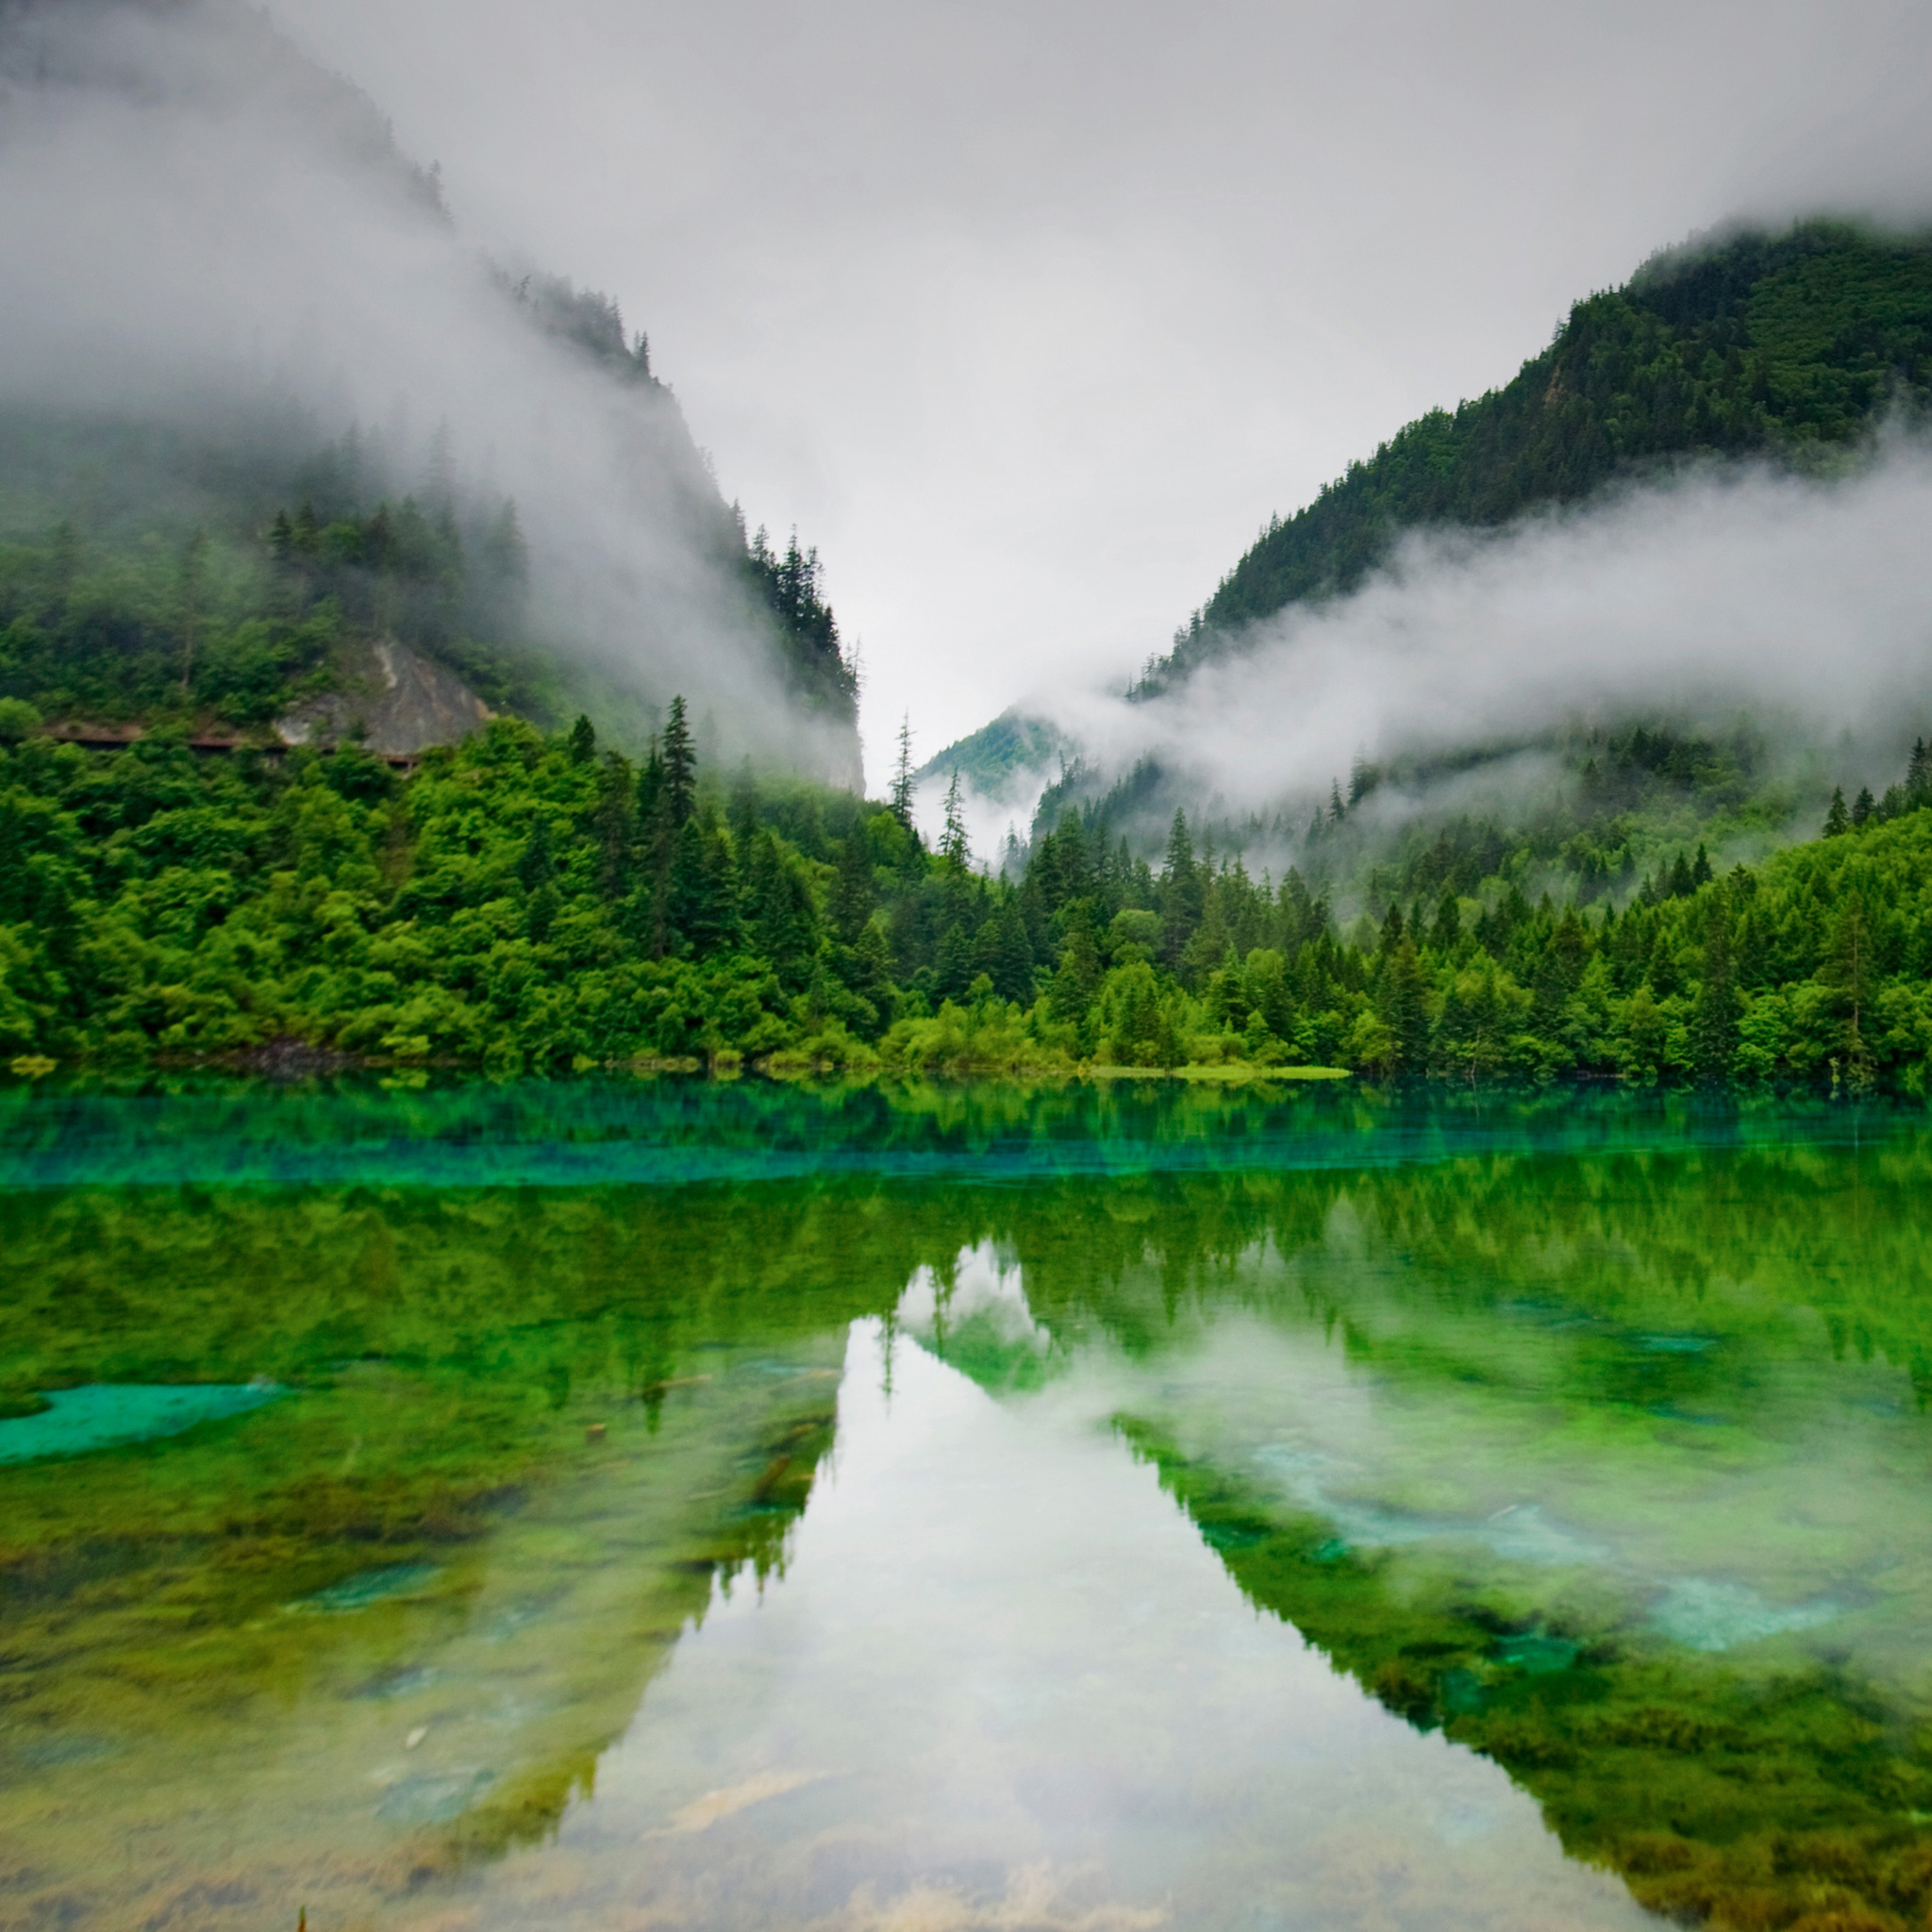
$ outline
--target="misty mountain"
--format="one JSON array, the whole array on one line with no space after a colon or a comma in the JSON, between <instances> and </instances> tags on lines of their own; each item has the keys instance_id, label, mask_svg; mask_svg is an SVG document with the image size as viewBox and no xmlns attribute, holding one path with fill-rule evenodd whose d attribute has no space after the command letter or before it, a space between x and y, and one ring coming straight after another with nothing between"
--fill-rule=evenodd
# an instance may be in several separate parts
<instances>
[{"instance_id":1,"label":"misty mountain","mask_svg":"<svg viewBox=\"0 0 1932 1932\"><path fill-rule=\"evenodd\" d=\"M55 721L159 722L260 737L287 715L346 725L400 685L455 680L469 701L554 723L587 709L621 741L641 741L681 691L718 750L856 783L856 686L812 551L749 535L614 300L533 265L489 259L465 239L436 168L419 165L354 83L320 70L242 0L0 0L0 686Z\"/></svg>"},{"instance_id":2,"label":"misty mountain","mask_svg":"<svg viewBox=\"0 0 1932 1932\"><path fill-rule=\"evenodd\" d=\"M1179 632L1167 658L1149 660L1136 690L1154 696L1203 663L1239 650L1253 625L1291 605L1349 593L1389 559L1404 533L1441 525L1494 530L1539 509L1580 504L1616 484L1648 480L1696 459L1760 458L1815 472L1845 464L1888 409L1919 416L1932 398L1932 237L1882 235L1843 222L1809 221L1778 234L1749 232L1692 242L1652 258L1624 287L1577 301L1549 345L1503 388L1412 422L1286 521L1276 518Z\"/></svg>"},{"instance_id":3,"label":"misty mountain","mask_svg":"<svg viewBox=\"0 0 1932 1932\"><path fill-rule=\"evenodd\" d=\"M1509 886L1564 900L1622 899L1702 842L1716 862L1749 861L1816 826L1834 785L1880 795L1931 716L1932 633L1923 597L1923 533L1932 509L1932 454L1924 432L1932 381L1932 243L1815 221L1775 235L1741 234L1657 256L1624 290L1579 302L1552 344L1503 391L1412 425L1289 522L1274 524L1174 644L1122 696L1051 685L929 762L926 813L955 769L969 790L962 814L975 844L1015 876L1027 853L1000 847L1009 819L1037 844L1073 811L1086 829L1157 858L1178 809L1217 852L1279 874L1292 866L1347 908L1444 890L1484 899Z\"/></svg>"},{"instance_id":4,"label":"misty mountain","mask_svg":"<svg viewBox=\"0 0 1932 1932\"><path fill-rule=\"evenodd\" d=\"M1076 748L1051 722L1011 709L942 750L913 772L914 784L947 783L955 770L971 779L981 797L996 803L1014 803L1031 796L1037 789L1037 775L1064 752L1071 756Z\"/></svg>"}]
</instances>

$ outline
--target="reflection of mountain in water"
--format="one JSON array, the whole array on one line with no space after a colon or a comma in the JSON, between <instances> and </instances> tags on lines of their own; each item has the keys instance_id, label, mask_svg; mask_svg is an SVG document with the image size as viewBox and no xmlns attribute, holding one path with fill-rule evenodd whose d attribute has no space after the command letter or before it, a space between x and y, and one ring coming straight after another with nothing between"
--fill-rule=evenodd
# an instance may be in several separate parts
<instances>
[{"instance_id":1,"label":"reflection of mountain in water","mask_svg":"<svg viewBox=\"0 0 1932 1932\"><path fill-rule=\"evenodd\" d=\"M1573 1118L1541 1101L1490 1127L1463 1113L1149 1105L1086 1121L1074 1101L773 1097L556 1089L455 1096L344 1092L260 1108L235 1094L134 1099L127 1132L96 1135L107 1098L8 1130L41 1184L0 1195L0 1396L101 1382L274 1380L291 1396L142 1448L4 1472L0 1569L22 1694L9 1707L0 1838L37 1842L29 1903L74 1919L178 1907L208 1925L252 1924L322 1868L344 1910L556 1826L677 1640L723 1589L775 1579L829 1445L847 1324L875 1315L1001 1397L1111 1417L1251 1601L1292 1624L1386 1706L1507 1766L1573 1852L1614 1865L1646 1902L1718 1924L1789 1924L1803 1902L1890 1926L1926 1904L1911 1812L1932 1810L1924 1630L1932 1612L1919 1390L1931 1386L1932 1279L1920 1202L1932 1179L1932 1138L1893 1121L1865 1148L1774 1144L1767 1119L1692 1145L1591 1105ZM94 1157L119 1176L169 1108L256 1178L267 1123L317 1168L353 1156L364 1169L296 1190L72 1185ZM716 1173L700 1186L517 1186L518 1163L623 1157L625 1134L804 1160L827 1121L834 1170L763 1183ZM175 1779L232 1824L176 1827L168 1856L109 1859ZM1271 1169L1242 1135L1303 1134L1307 1158ZM972 1181L974 1148L993 1144L995 1187ZM1163 1135L1200 1143L1170 1162Z\"/></svg>"},{"instance_id":2,"label":"reflection of mountain in water","mask_svg":"<svg viewBox=\"0 0 1932 1932\"><path fill-rule=\"evenodd\" d=\"M1102 1358L1113 1419L1253 1602L1290 1622L1392 1710L1496 1758L1537 1796L1568 1850L1619 1869L1647 1905L1721 1925L1782 1925L1823 1910L1834 1924L1905 1926L1932 1901L1917 1817L1932 1807L1927 1572L1912 1555L1932 1535L1921 1405L1932 1326L1932 1273L1908 1198L1927 1178L1917 1140L1870 1159L1802 1152L1474 1162L1459 1171L1374 1170L1335 1181L1126 1182L1150 1202L1141 1251L1082 1269L1070 1254L1101 1222L1013 1241L1030 1313L1064 1345Z\"/></svg>"},{"instance_id":3,"label":"reflection of mountain in water","mask_svg":"<svg viewBox=\"0 0 1932 1932\"><path fill-rule=\"evenodd\" d=\"M938 1357L992 1393L1036 1390L1065 1362L1056 1356L1053 1337L1030 1315L1018 1266L987 1242L961 1251L951 1263L919 1269L913 1275L896 1310L896 1324Z\"/></svg>"},{"instance_id":4,"label":"reflection of mountain in water","mask_svg":"<svg viewBox=\"0 0 1932 1932\"><path fill-rule=\"evenodd\" d=\"M217 1402L165 1443L10 1469L0 1553L16 1689L0 1739L0 1839L35 1847L34 1868L10 1881L20 1908L54 1920L253 1926L291 1897L358 1919L475 1857L549 1835L687 1628L704 1621L718 1592L774 1579L831 1440L847 1323L869 1306L862 1284L828 1288L754 1258L725 1224L649 1197L430 1195L67 1197L42 1224L37 1258L63 1292L112 1299L115 1332L42 1329L66 1351L111 1350L102 1373L125 1370L132 1348L212 1365L226 1346L273 1364L294 1391L240 1420ZM171 1822L165 1856L104 1859L160 1801L192 1789L195 1803ZM34 1379L58 1383L69 1368L44 1360ZM775 1270L790 1291L762 1299ZM670 1280L654 1257L682 1257Z\"/></svg>"}]
</instances>

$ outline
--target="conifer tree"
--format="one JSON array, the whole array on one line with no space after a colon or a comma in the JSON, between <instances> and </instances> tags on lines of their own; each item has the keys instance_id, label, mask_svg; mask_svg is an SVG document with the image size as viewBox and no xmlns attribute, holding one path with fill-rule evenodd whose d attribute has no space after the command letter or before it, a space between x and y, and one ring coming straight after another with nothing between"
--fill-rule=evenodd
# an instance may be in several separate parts
<instances>
[{"instance_id":1,"label":"conifer tree","mask_svg":"<svg viewBox=\"0 0 1932 1932\"><path fill-rule=\"evenodd\" d=\"M1075 1018L1083 1012L1100 980L1099 957L1087 901L1076 901L1069 913L1059 964L1056 974L1055 1018Z\"/></svg>"},{"instance_id":2,"label":"conifer tree","mask_svg":"<svg viewBox=\"0 0 1932 1932\"><path fill-rule=\"evenodd\" d=\"M891 1023L897 994L891 981L890 954L887 941L878 921L866 924L852 949L852 968L846 984L873 1008L873 1019L868 1022L860 1015L855 1028L865 1038L874 1038Z\"/></svg>"},{"instance_id":3,"label":"conifer tree","mask_svg":"<svg viewBox=\"0 0 1932 1932\"><path fill-rule=\"evenodd\" d=\"M1015 999L1024 1008L1034 1002L1034 943L1025 935L1025 922L1020 918L1020 909L1009 897L993 917L993 963L990 969L1000 999Z\"/></svg>"},{"instance_id":4,"label":"conifer tree","mask_svg":"<svg viewBox=\"0 0 1932 1932\"><path fill-rule=\"evenodd\" d=\"M1692 1060L1698 1074L1705 1078L1724 1079L1731 1074L1737 1047L1740 1003L1730 942L1728 911L1721 893L1709 915L1704 950L1701 983L1692 1009L1690 1027Z\"/></svg>"},{"instance_id":5,"label":"conifer tree","mask_svg":"<svg viewBox=\"0 0 1932 1932\"><path fill-rule=\"evenodd\" d=\"M908 711L903 715L897 744L897 757L889 800L890 808L908 831L912 828L912 806L913 785L911 755L912 743Z\"/></svg>"},{"instance_id":6,"label":"conifer tree","mask_svg":"<svg viewBox=\"0 0 1932 1932\"><path fill-rule=\"evenodd\" d=\"M1907 768L1906 790L1909 803L1916 808L1932 802L1932 753L1922 737L1915 740Z\"/></svg>"},{"instance_id":7,"label":"conifer tree","mask_svg":"<svg viewBox=\"0 0 1932 1932\"><path fill-rule=\"evenodd\" d=\"M752 837L758 827L759 815L757 783L749 757L742 761L733 787L729 805L728 823L741 860L749 851Z\"/></svg>"},{"instance_id":8,"label":"conifer tree","mask_svg":"<svg viewBox=\"0 0 1932 1932\"><path fill-rule=\"evenodd\" d=\"M940 847L941 856L955 873L965 873L970 859L970 851L962 812L959 774L955 769L945 799L944 809L944 827Z\"/></svg>"},{"instance_id":9,"label":"conifer tree","mask_svg":"<svg viewBox=\"0 0 1932 1932\"><path fill-rule=\"evenodd\" d=\"M637 777L635 810L637 823L647 839L653 834L657 824L662 788L662 766L656 737L649 741L645 762Z\"/></svg>"},{"instance_id":10,"label":"conifer tree","mask_svg":"<svg viewBox=\"0 0 1932 1932\"><path fill-rule=\"evenodd\" d=\"M691 816L695 795L696 760L683 696L677 695L672 699L661 742L661 799L664 817L673 830L680 830Z\"/></svg>"},{"instance_id":11,"label":"conifer tree","mask_svg":"<svg viewBox=\"0 0 1932 1932\"><path fill-rule=\"evenodd\" d=\"M1177 808L1172 824L1158 896L1163 922L1160 956L1170 967L1177 967L1199 922L1205 897L1205 885L1194 858L1193 849L1184 810Z\"/></svg>"},{"instance_id":12,"label":"conifer tree","mask_svg":"<svg viewBox=\"0 0 1932 1932\"><path fill-rule=\"evenodd\" d=\"M1843 1035L1848 1069L1855 1088L1869 1084L1872 1062L1871 1046L1864 1037L1862 1019L1873 994L1875 967L1871 919L1863 897L1854 891L1844 901L1832 926L1825 967L1820 976L1838 989L1843 1008L1847 1009Z\"/></svg>"},{"instance_id":13,"label":"conifer tree","mask_svg":"<svg viewBox=\"0 0 1932 1932\"><path fill-rule=\"evenodd\" d=\"M974 974L972 944L961 924L956 921L948 926L940 942L934 966L935 989L942 999L959 1000L964 997Z\"/></svg>"},{"instance_id":14,"label":"conifer tree","mask_svg":"<svg viewBox=\"0 0 1932 1932\"><path fill-rule=\"evenodd\" d=\"M600 892L608 900L623 896L633 863L637 828L635 782L627 760L615 752L607 753L598 775L597 798L591 813L591 825L598 850L598 880Z\"/></svg>"},{"instance_id":15,"label":"conifer tree","mask_svg":"<svg viewBox=\"0 0 1932 1932\"><path fill-rule=\"evenodd\" d=\"M858 818L843 843L832 887L829 908L833 924L842 942L855 946L877 905L870 839L863 818Z\"/></svg>"},{"instance_id":16,"label":"conifer tree","mask_svg":"<svg viewBox=\"0 0 1932 1932\"><path fill-rule=\"evenodd\" d=\"M1424 1072L1426 1059L1429 1026L1429 981L1411 939L1397 926L1395 942L1388 957L1382 973L1378 1009L1396 1044L1396 1070L1410 1073Z\"/></svg>"},{"instance_id":17,"label":"conifer tree","mask_svg":"<svg viewBox=\"0 0 1932 1932\"><path fill-rule=\"evenodd\" d=\"M505 499L483 541L481 558L485 572L499 593L512 592L522 586L527 575L527 547L522 532L513 500Z\"/></svg>"},{"instance_id":18,"label":"conifer tree","mask_svg":"<svg viewBox=\"0 0 1932 1932\"><path fill-rule=\"evenodd\" d=\"M556 871L549 819L540 811L534 818L517 866L517 877L526 891L533 892L552 880Z\"/></svg>"},{"instance_id":19,"label":"conifer tree","mask_svg":"<svg viewBox=\"0 0 1932 1932\"><path fill-rule=\"evenodd\" d=\"M1828 838L1841 836L1849 830L1849 820L1841 788L1835 788L1828 811L1822 831L1822 836Z\"/></svg>"},{"instance_id":20,"label":"conifer tree","mask_svg":"<svg viewBox=\"0 0 1932 1932\"><path fill-rule=\"evenodd\" d=\"M1078 1023L1087 1014L1091 994L1083 984L1074 950L1070 945L1063 953L1047 991L1048 1012L1051 1019L1060 1024Z\"/></svg>"}]
</instances>

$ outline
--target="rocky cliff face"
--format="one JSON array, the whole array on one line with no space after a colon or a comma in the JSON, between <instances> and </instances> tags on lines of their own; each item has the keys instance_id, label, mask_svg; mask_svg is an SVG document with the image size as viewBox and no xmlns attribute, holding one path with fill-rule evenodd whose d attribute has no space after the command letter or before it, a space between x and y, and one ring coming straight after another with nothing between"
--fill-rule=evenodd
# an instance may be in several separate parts
<instances>
[{"instance_id":1,"label":"rocky cliff face","mask_svg":"<svg viewBox=\"0 0 1932 1932\"><path fill-rule=\"evenodd\" d=\"M358 649L351 660L341 665L341 689L294 708L276 722L279 734L286 743L325 745L358 737L370 750L384 756L409 756L433 745L456 742L494 714L455 674L394 640L379 639Z\"/></svg>"}]
</instances>

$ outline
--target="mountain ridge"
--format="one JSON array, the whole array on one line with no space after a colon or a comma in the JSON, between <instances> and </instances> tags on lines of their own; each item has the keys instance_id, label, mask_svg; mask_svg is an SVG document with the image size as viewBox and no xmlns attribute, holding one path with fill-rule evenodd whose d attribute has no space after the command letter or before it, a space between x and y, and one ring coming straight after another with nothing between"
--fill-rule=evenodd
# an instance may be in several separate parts
<instances>
[{"instance_id":1,"label":"mountain ridge","mask_svg":"<svg viewBox=\"0 0 1932 1932\"><path fill-rule=\"evenodd\" d=\"M151 341L128 310L146 258L67 283L27 252L12 264L23 314L0 406L0 697L28 702L49 719L269 739L274 722L330 694L352 700L371 651L400 648L435 664L486 705L554 724L589 710L613 741L641 747L679 688L762 755L857 782L856 679L810 549L774 552L722 495L672 393L611 298L563 277L488 260L461 243L438 169L415 163L363 90L310 61L263 15L232 0L3 0L0 69L22 128L41 127L42 155L9 153L13 208L69 192L51 155L83 160L107 144L114 157L72 190L81 212L140 226L142 210L168 210L192 241L182 270L158 256ZM307 182L308 206L263 227L216 220L209 195L274 212L284 180ZM236 299L208 298L209 263L226 274Z\"/></svg>"},{"instance_id":2,"label":"mountain ridge","mask_svg":"<svg viewBox=\"0 0 1932 1932\"><path fill-rule=\"evenodd\" d=\"M1276 517L1130 688L1144 700L1172 688L1203 663L1237 654L1253 627L1290 606L1347 594L1388 559L1402 534L1442 525L1498 531L1541 508L1580 505L1615 483L1651 481L1683 461L1764 457L1815 469L1848 461L1888 407L1921 413L1932 400L1932 234L1892 234L1848 221L1818 217L1776 232L1746 227L1657 252L1619 290L1597 291L1575 302L1553 341L1500 389L1413 420L1285 521Z\"/></svg>"}]
</instances>

